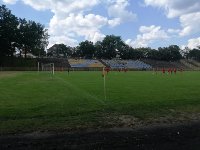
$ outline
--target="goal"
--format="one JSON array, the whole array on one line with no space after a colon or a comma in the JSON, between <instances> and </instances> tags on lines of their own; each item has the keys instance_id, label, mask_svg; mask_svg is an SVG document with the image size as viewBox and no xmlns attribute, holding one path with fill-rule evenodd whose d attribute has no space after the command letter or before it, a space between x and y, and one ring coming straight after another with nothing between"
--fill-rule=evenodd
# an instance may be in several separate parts
<instances>
[{"instance_id":1,"label":"goal","mask_svg":"<svg viewBox=\"0 0 200 150\"><path fill-rule=\"evenodd\" d=\"M48 72L49 72L54 75L54 63L41 63L41 71ZM40 70L40 63L38 63L38 73Z\"/></svg>"}]
</instances>

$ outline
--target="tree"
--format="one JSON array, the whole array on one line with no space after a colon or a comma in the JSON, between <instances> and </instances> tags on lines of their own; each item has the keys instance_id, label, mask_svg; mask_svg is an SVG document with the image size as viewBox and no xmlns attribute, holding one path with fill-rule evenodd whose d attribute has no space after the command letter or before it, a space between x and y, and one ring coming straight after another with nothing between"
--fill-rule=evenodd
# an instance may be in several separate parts
<instances>
[{"instance_id":1,"label":"tree","mask_svg":"<svg viewBox=\"0 0 200 150\"><path fill-rule=\"evenodd\" d=\"M1 61L5 58L4 57L10 56L13 57L13 53L15 52L16 41L17 33L18 21L17 17L12 14L10 10L7 9L5 5L1 5L3 6L0 6L0 59ZM0 62L1 63L3 62Z\"/></svg>"},{"instance_id":2,"label":"tree","mask_svg":"<svg viewBox=\"0 0 200 150\"><path fill-rule=\"evenodd\" d=\"M148 57L146 58L153 59L159 60L159 51L157 50L152 49L148 51Z\"/></svg>"},{"instance_id":3,"label":"tree","mask_svg":"<svg viewBox=\"0 0 200 150\"><path fill-rule=\"evenodd\" d=\"M144 54L143 51L136 49L131 48L130 51L131 49L130 53L131 59L139 59L144 58Z\"/></svg>"},{"instance_id":4,"label":"tree","mask_svg":"<svg viewBox=\"0 0 200 150\"><path fill-rule=\"evenodd\" d=\"M71 53L71 57L79 57L77 51L78 51L78 47L70 47Z\"/></svg>"},{"instance_id":5,"label":"tree","mask_svg":"<svg viewBox=\"0 0 200 150\"><path fill-rule=\"evenodd\" d=\"M34 21L28 21L25 19L18 18L14 15L13 15L9 9L7 9L5 5L1 5L3 6L0 6L0 60L2 64L4 58L7 57L13 57L14 52L16 52L16 50L20 53L20 57L22 52L25 54L25 58L28 51L37 56L44 55L45 55L45 50L48 44L48 38L49 36L44 26L39 23L37 23Z\"/></svg>"},{"instance_id":6,"label":"tree","mask_svg":"<svg viewBox=\"0 0 200 150\"><path fill-rule=\"evenodd\" d=\"M104 52L103 53L102 42L101 41L97 41L94 46L95 47L95 51L94 56L95 57L100 59L103 58Z\"/></svg>"},{"instance_id":7,"label":"tree","mask_svg":"<svg viewBox=\"0 0 200 150\"><path fill-rule=\"evenodd\" d=\"M186 56L190 59L193 59L199 61L200 61L200 46L197 46L199 47L192 49L194 50L189 51L188 55Z\"/></svg>"},{"instance_id":8,"label":"tree","mask_svg":"<svg viewBox=\"0 0 200 150\"><path fill-rule=\"evenodd\" d=\"M141 48L137 48L135 49L139 51L143 53L142 54L141 58L148 58L148 54L150 50L151 52L151 48L149 47L139 47Z\"/></svg>"},{"instance_id":9,"label":"tree","mask_svg":"<svg viewBox=\"0 0 200 150\"><path fill-rule=\"evenodd\" d=\"M73 55L72 54L71 48L69 46L67 47L66 45L62 44L56 44L54 45L50 48L46 51L48 51L47 55L50 56L60 58L58 57L67 58L69 56Z\"/></svg>"},{"instance_id":10,"label":"tree","mask_svg":"<svg viewBox=\"0 0 200 150\"><path fill-rule=\"evenodd\" d=\"M26 21L26 19L19 19L19 37L18 42L20 46L20 48L24 53L26 58L26 54L29 52L30 52L38 56L41 54L43 54L45 49L48 44L48 38L49 36L47 32L47 29L43 28L45 27L39 23L37 23L33 21Z\"/></svg>"},{"instance_id":11,"label":"tree","mask_svg":"<svg viewBox=\"0 0 200 150\"><path fill-rule=\"evenodd\" d=\"M78 50L79 52L77 53L79 53L81 57L90 58L90 59L93 58L93 57L95 53L95 45L94 47L93 42L87 40L82 42L79 44Z\"/></svg>"},{"instance_id":12,"label":"tree","mask_svg":"<svg viewBox=\"0 0 200 150\"><path fill-rule=\"evenodd\" d=\"M182 57L180 53L180 50L179 46L176 45L172 45L168 47L158 48L159 52L159 58L162 60L169 61L173 61L181 59Z\"/></svg>"},{"instance_id":13,"label":"tree","mask_svg":"<svg viewBox=\"0 0 200 150\"><path fill-rule=\"evenodd\" d=\"M170 45L168 48L170 52L170 56L171 56L170 60L174 61L179 60L182 58L182 54L181 56L180 52L181 48L180 50L179 46L175 45Z\"/></svg>"},{"instance_id":14,"label":"tree","mask_svg":"<svg viewBox=\"0 0 200 150\"><path fill-rule=\"evenodd\" d=\"M189 53L190 50L192 50L188 47L183 48L185 49L180 50L180 55L181 53L182 57L188 59L187 57Z\"/></svg>"},{"instance_id":15,"label":"tree","mask_svg":"<svg viewBox=\"0 0 200 150\"><path fill-rule=\"evenodd\" d=\"M128 45L124 45L120 50L119 52L120 58L125 59L130 59L131 58L131 54L130 54L133 49L129 46Z\"/></svg>"},{"instance_id":16,"label":"tree","mask_svg":"<svg viewBox=\"0 0 200 150\"><path fill-rule=\"evenodd\" d=\"M124 42L122 41L120 36L110 35L108 35L103 39L102 44L101 42L103 56L101 57L109 59L115 58L118 53L122 53L120 52L123 51L123 47L125 46Z\"/></svg>"},{"instance_id":17,"label":"tree","mask_svg":"<svg viewBox=\"0 0 200 150\"><path fill-rule=\"evenodd\" d=\"M31 50L31 52L34 56L38 56L39 58L45 56L46 56L47 52L46 54L45 48L36 48L38 47L34 48Z\"/></svg>"},{"instance_id":18,"label":"tree","mask_svg":"<svg viewBox=\"0 0 200 150\"><path fill-rule=\"evenodd\" d=\"M137 49L135 49L125 44L126 45L122 46L120 53L120 58L125 59L139 59L143 57L143 52Z\"/></svg>"}]
</instances>

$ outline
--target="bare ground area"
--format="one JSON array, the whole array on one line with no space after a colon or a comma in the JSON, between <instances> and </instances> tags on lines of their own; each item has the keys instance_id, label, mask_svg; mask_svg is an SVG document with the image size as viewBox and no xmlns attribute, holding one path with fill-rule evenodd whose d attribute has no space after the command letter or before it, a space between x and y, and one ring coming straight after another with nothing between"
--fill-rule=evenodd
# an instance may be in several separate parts
<instances>
[{"instance_id":1,"label":"bare ground area","mask_svg":"<svg viewBox=\"0 0 200 150\"><path fill-rule=\"evenodd\" d=\"M200 121L194 121L192 122L178 123L171 125L164 124L160 125L150 125L141 127L133 128L124 128L126 127L107 129L78 131L74 132L58 132L60 133L52 132L36 132L27 134L15 135L4 135L0 136L0 150L9 149L21 150L56 149L96 149L94 150L103 149L123 149L146 150L200 150Z\"/></svg>"},{"instance_id":2,"label":"bare ground area","mask_svg":"<svg viewBox=\"0 0 200 150\"><path fill-rule=\"evenodd\" d=\"M13 77L17 75L18 74L20 73L16 71L0 71L0 78L7 77Z\"/></svg>"}]
</instances>

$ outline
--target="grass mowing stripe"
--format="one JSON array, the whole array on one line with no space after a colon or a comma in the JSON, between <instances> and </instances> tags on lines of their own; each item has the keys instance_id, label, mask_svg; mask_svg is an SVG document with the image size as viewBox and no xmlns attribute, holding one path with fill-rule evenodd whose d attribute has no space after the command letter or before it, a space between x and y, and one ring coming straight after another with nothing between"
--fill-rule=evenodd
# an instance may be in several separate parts
<instances>
[{"instance_id":1,"label":"grass mowing stripe","mask_svg":"<svg viewBox=\"0 0 200 150\"><path fill-rule=\"evenodd\" d=\"M158 119L161 117L174 119L185 116L189 118L194 114L200 114L200 72L189 72L177 73L177 75L161 75L160 73L156 75L152 75L152 72L128 72L126 73L110 72L107 78L108 99L104 102L103 91L103 81L101 76L101 72L94 72L79 71L75 72L71 72L69 76L64 72L56 72L55 78L46 73L26 72L18 72L13 76L6 76L6 72L4 72L5 78L0 78L0 134L13 131L14 132L46 130L54 130L58 129L63 130L67 128L74 129L81 127L85 127L85 128L106 126L113 127L120 124L124 125L124 121L123 116L126 115L125 120L131 120L131 118L135 118L139 120Z\"/></svg>"},{"instance_id":2,"label":"grass mowing stripe","mask_svg":"<svg viewBox=\"0 0 200 150\"><path fill-rule=\"evenodd\" d=\"M60 77L54 77L60 80L76 91L79 92L83 93L84 95L93 99L99 102L104 105L106 105L105 101L104 101L89 93L83 90L72 84L68 81L65 80Z\"/></svg>"}]
</instances>

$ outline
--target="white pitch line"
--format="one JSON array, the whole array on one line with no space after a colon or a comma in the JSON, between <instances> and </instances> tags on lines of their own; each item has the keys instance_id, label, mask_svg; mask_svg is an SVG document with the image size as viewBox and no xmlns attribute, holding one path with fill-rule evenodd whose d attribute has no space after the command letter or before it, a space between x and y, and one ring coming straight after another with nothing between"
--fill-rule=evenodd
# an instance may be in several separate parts
<instances>
[{"instance_id":1,"label":"white pitch line","mask_svg":"<svg viewBox=\"0 0 200 150\"><path fill-rule=\"evenodd\" d=\"M66 84L70 87L77 91L79 91L83 93L84 93L84 95L96 100L97 101L104 105L106 105L105 101L104 101L89 93L81 89L76 86L72 85L71 83L67 81L62 78L58 77L54 77L60 80Z\"/></svg>"}]
</instances>

